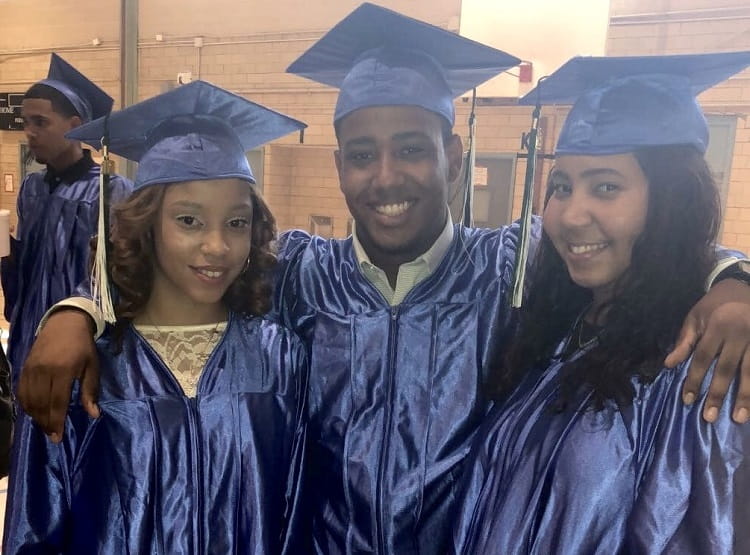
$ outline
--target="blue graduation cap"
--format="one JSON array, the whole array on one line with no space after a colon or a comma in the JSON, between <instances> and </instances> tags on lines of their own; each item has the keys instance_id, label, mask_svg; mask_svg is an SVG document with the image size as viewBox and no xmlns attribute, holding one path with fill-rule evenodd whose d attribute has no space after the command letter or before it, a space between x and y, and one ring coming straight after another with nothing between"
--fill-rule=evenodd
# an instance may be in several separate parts
<instances>
[{"instance_id":1,"label":"blue graduation cap","mask_svg":"<svg viewBox=\"0 0 750 555\"><path fill-rule=\"evenodd\" d=\"M573 57L520 100L520 104L574 104L562 128L556 149L556 154L583 154L598 155L630 152L640 147L670 145L692 145L702 153L706 151L708 140L708 127L702 111L696 99L697 95L750 65L750 51L686 55L616 57Z\"/></svg>"},{"instance_id":2,"label":"blue graduation cap","mask_svg":"<svg viewBox=\"0 0 750 555\"><path fill-rule=\"evenodd\" d=\"M51 87L63 94L71 103L84 123L103 116L110 112L114 103L113 99L100 88L63 59L59 55L52 53L47 79L37 82Z\"/></svg>"},{"instance_id":3,"label":"blue graduation cap","mask_svg":"<svg viewBox=\"0 0 750 555\"><path fill-rule=\"evenodd\" d=\"M335 122L357 109L373 106L402 105L414 105L441 115L453 126L455 118L453 99L507 69L520 63L519 59L504 52L462 37L456 34L370 3L363 3L329 31L289 67L286 71L340 89L334 117Z\"/></svg>"},{"instance_id":4,"label":"blue graduation cap","mask_svg":"<svg viewBox=\"0 0 750 555\"><path fill-rule=\"evenodd\" d=\"M246 152L260 145L305 127L304 123L258 104L204 81L195 81L71 130L66 136L99 148L105 133L109 139L109 151L139 163L134 186L136 190L148 185L235 177L256 183L246 157Z\"/></svg>"}]
</instances>

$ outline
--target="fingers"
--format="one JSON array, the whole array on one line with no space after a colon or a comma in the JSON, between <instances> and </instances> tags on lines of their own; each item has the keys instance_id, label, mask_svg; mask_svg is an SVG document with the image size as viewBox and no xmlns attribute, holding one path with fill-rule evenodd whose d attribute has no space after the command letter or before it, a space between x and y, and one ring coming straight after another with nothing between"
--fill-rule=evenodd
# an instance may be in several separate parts
<instances>
[{"instance_id":1,"label":"fingers","mask_svg":"<svg viewBox=\"0 0 750 555\"><path fill-rule=\"evenodd\" d=\"M695 400L701 387L701 385L712 362L722 345L719 339L713 335L706 335L699 340L695 348L694 354L690 364L683 388L683 401L687 404L692 404Z\"/></svg>"},{"instance_id":2,"label":"fingers","mask_svg":"<svg viewBox=\"0 0 750 555\"><path fill-rule=\"evenodd\" d=\"M697 319L688 317L685 321L681 329L675 346L665 359L664 363L666 367L673 368L687 360L691 353L700 336Z\"/></svg>"},{"instance_id":3,"label":"fingers","mask_svg":"<svg viewBox=\"0 0 750 555\"><path fill-rule=\"evenodd\" d=\"M736 343L727 343L722 348L716 363L711 381L706 397L703 410L703 417L708 422L715 422L718 417L719 411L727 395L732 381L735 377L737 369L741 362L743 351L738 348Z\"/></svg>"},{"instance_id":4,"label":"fingers","mask_svg":"<svg viewBox=\"0 0 750 555\"><path fill-rule=\"evenodd\" d=\"M69 405L71 394L73 381L63 377L56 377L49 382L48 397L46 419L40 420L39 424L48 435L53 442L57 442L61 441L63 437L65 421Z\"/></svg>"},{"instance_id":5,"label":"fingers","mask_svg":"<svg viewBox=\"0 0 750 555\"><path fill-rule=\"evenodd\" d=\"M32 418L42 429L47 435L51 432L48 422L49 415L48 410L48 393L51 386L50 374L27 371L26 365L21 372L17 394L18 399L24 412Z\"/></svg>"},{"instance_id":6,"label":"fingers","mask_svg":"<svg viewBox=\"0 0 750 555\"><path fill-rule=\"evenodd\" d=\"M750 419L750 352L745 350L741 364L740 371L740 378L738 391L733 412L733 418L736 423L741 424L747 423Z\"/></svg>"},{"instance_id":7,"label":"fingers","mask_svg":"<svg viewBox=\"0 0 750 555\"><path fill-rule=\"evenodd\" d=\"M93 355L89 360L84 372L81 382L81 404L90 417L99 419L100 411L97 403L99 390L99 376L98 357Z\"/></svg>"}]
</instances>

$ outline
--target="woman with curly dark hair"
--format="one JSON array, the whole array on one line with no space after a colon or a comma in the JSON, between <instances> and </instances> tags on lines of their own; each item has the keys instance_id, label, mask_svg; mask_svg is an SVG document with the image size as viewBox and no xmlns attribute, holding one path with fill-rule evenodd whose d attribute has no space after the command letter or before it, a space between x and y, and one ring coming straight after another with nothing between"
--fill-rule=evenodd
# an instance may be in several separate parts
<instances>
[{"instance_id":1,"label":"woman with curly dark hair","mask_svg":"<svg viewBox=\"0 0 750 555\"><path fill-rule=\"evenodd\" d=\"M303 127L300 123L200 80L77 129L78 140L93 142L109 131L112 151L140 162L133 195L112 210L111 245L106 256L114 289L116 321L97 342L101 368L100 418L89 420L75 394L62 444L53 444L24 416L10 490L3 552L42 551L73 553L301 553L298 497L304 441L305 348L288 330L261 318L270 307L275 227L273 215L253 187L254 179L244 152L262 143Z\"/></svg>"},{"instance_id":2,"label":"woman with curly dark hair","mask_svg":"<svg viewBox=\"0 0 750 555\"><path fill-rule=\"evenodd\" d=\"M520 313L515 344L495 368L488 387L497 404L478 436L466 480L466 501L454 535L456 553L733 553L750 544L750 511L746 493L750 478L750 428L733 424L727 407L709 424L701 419L702 399L688 407L681 402L681 388L689 364L666 370L662 362L676 340L683 317L702 294L713 265L720 218L717 189L705 159L708 129L694 95L750 64L750 52L729 54L630 58L573 58L528 96L546 103L578 97L560 133L545 199L543 233L525 306Z\"/></svg>"},{"instance_id":3,"label":"woman with curly dark hair","mask_svg":"<svg viewBox=\"0 0 750 555\"><path fill-rule=\"evenodd\" d=\"M113 329L118 337L134 320L149 324L147 305L152 298L155 281L157 285L161 267L155 247L154 234L159 225L163 225L164 198L175 194L162 187L148 187L137 191L125 201L113 208L111 240L112 245L108 257L108 265L111 278L118 291L118 301L115 307L117 320ZM245 235L249 232L250 248L241 271L228 286L223 295L223 303L231 312L251 316L263 316L270 310L272 289L271 281L276 264L273 246L276 235L275 220L263 198L252 188L242 182L238 184L242 195L249 196L249 221L234 221L230 223ZM222 186L206 181L204 185L209 197L223 198L221 191ZM191 216L181 216L184 228L201 224ZM190 218L190 223L185 222L186 217Z\"/></svg>"}]
</instances>

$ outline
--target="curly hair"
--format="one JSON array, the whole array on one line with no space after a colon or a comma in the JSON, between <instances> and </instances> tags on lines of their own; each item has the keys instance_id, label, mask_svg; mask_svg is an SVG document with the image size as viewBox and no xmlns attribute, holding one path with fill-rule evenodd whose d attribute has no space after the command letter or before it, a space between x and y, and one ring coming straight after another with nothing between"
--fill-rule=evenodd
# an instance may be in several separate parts
<instances>
[{"instance_id":1,"label":"curly hair","mask_svg":"<svg viewBox=\"0 0 750 555\"><path fill-rule=\"evenodd\" d=\"M634 393L631 380L635 375L644 383L652 382L663 368L662 359L670 349L689 310L703 296L705 279L715 263L715 245L720 219L718 194L712 175L702 154L688 145L644 148L633 153L648 181L648 210L644 231L634 245L630 267L617 281L614 298L606 305L606 323L599 332L597 344L582 356L565 364L561 376L559 410L563 409L574 394L583 387L592 392L589 407L599 411L609 399L622 407L631 404ZM542 237L534 263L528 297L518 316L518 326L509 348L491 370L487 386L492 397L502 399L509 394L531 367L548 364L560 342L568 335L574 323L591 302L591 293L571 280L564 262L545 233ZM553 192L548 184L544 207Z\"/></svg>"},{"instance_id":2,"label":"curly hair","mask_svg":"<svg viewBox=\"0 0 750 555\"><path fill-rule=\"evenodd\" d=\"M153 237L153 232L165 194L166 187L147 187L134 193L125 201L112 208L111 244L108 256L108 270L117 291L115 311L117 319L116 334L144 308L150 296L153 284L156 259ZM247 266L229 287L223 299L229 309L236 313L260 316L269 311L271 304L273 270L276 265L274 242L276 231L275 219L264 200L254 189L250 187L253 215L250 231L251 235L251 250Z\"/></svg>"}]
</instances>

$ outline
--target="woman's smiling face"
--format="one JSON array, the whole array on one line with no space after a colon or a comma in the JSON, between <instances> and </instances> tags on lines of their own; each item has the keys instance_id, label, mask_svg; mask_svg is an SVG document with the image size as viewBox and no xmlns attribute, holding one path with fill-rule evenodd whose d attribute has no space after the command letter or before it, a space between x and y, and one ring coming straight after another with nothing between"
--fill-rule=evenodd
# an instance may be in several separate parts
<instances>
[{"instance_id":1,"label":"woman's smiling face","mask_svg":"<svg viewBox=\"0 0 750 555\"><path fill-rule=\"evenodd\" d=\"M544 229L566 265L571 278L575 283L592 291L595 303L600 304L610 299L616 282L630 267L634 244L644 230L648 208L649 184L633 153L616 155L598 156L565 155L557 158L550 180L551 195L545 208L543 220Z\"/></svg>"}]
</instances>

